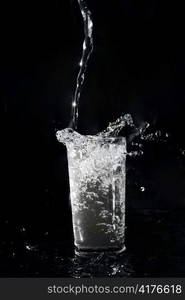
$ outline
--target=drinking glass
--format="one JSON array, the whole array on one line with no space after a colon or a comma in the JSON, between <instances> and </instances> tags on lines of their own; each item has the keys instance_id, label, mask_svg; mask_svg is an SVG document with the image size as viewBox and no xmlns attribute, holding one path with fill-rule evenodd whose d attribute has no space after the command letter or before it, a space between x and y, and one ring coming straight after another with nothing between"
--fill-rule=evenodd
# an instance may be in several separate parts
<instances>
[{"instance_id":1,"label":"drinking glass","mask_svg":"<svg viewBox=\"0 0 185 300\"><path fill-rule=\"evenodd\" d=\"M65 144L67 148L68 163L70 190L70 195L75 248L77 254L107 251L108 252L122 252L125 248L125 186L126 172L125 168L126 158L126 139L123 137L83 136L83 139L79 142L70 138Z\"/></svg>"}]
</instances>

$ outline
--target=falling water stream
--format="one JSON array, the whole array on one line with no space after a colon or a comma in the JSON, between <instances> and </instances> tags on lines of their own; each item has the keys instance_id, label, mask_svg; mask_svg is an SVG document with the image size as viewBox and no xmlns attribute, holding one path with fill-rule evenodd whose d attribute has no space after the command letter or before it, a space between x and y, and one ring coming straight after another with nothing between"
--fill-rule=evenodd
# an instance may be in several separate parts
<instances>
[{"instance_id":1,"label":"falling water stream","mask_svg":"<svg viewBox=\"0 0 185 300\"><path fill-rule=\"evenodd\" d=\"M79 103L81 93L85 77L85 74L90 56L93 50L93 24L90 10L88 8L85 1L83 0L78 0L79 5L84 24L84 38L82 55L81 59L79 63L80 69L77 78L76 87L74 97L72 104L73 113L72 114L72 128L76 130L78 125Z\"/></svg>"}]
</instances>

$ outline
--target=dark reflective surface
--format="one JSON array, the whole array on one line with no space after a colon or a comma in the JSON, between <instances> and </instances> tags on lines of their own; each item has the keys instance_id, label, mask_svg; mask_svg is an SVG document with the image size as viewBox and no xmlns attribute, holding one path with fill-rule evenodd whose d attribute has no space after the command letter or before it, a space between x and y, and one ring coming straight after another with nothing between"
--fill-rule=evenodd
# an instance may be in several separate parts
<instances>
[{"instance_id":1,"label":"dark reflective surface","mask_svg":"<svg viewBox=\"0 0 185 300\"><path fill-rule=\"evenodd\" d=\"M65 228L55 233L52 239L45 233L41 236L39 242L33 239L29 241L27 230L22 228L15 228L14 233L10 240L5 235L1 241L0 246L1 255L0 262L1 267L0 272L0 277L72 277L76 278L87 277L184 277L185 273L185 256L184 252L185 242L185 224L184 211L156 211L145 210L143 211L133 211L128 213L127 218L127 233L126 238L127 250L119 255L113 255L102 253L98 255L82 257L76 256L73 251L71 236L65 236ZM11 225L6 223L1 222L1 229L7 226L10 230Z\"/></svg>"}]
</instances>

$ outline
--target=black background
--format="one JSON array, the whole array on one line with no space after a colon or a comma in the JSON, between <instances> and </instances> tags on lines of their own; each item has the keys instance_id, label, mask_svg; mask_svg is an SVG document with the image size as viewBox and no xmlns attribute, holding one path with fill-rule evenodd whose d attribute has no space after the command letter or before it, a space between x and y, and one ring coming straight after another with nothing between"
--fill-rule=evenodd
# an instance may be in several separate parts
<instances>
[{"instance_id":1,"label":"black background","mask_svg":"<svg viewBox=\"0 0 185 300\"><path fill-rule=\"evenodd\" d=\"M83 37L83 24L77 1L73 0L31 1L7 1L1 5L1 65L0 69L1 95L1 197L0 219L1 227L1 275L21 274L20 270L13 268L8 256L21 257L27 244L38 244L42 241L49 249L59 243L61 248L71 249L72 241L71 215L68 196L69 192L66 150L64 146L58 143L55 136L56 130L66 128L71 120L71 107L82 49ZM79 121L79 132L94 134L107 127L108 122L113 121L123 113L131 113L137 126L146 121L151 124L151 132L159 130L170 135L167 143L153 142L144 142L144 154L142 158L128 159L127 190L127 209L143 211L147 209L156 210L182 210L185 206L185 168L183 152L185 148L184 126L185 100L184 76L185 72L184 25L184 10L179 4L155 0L143 1L119 0L109 1L87 0L88 5L91 11L94 24L94 51L91 57L80 102ZM146 190L142 194L140 186L145 186Z\"/></svg>"}]
</instances>

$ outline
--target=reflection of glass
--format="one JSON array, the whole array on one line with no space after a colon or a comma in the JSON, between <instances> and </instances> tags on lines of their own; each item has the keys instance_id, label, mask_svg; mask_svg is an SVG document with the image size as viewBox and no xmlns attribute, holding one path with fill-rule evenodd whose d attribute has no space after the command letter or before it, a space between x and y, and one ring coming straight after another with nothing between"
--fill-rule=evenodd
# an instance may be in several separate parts
<instances>
[{"instance_id":1,"label":"reflection of glass","mask_svg":"<svg viewBox=\"0 0 185 300\"><path fill-rule=\"evenodd\" d=\"M67 148L70 188L70 194L72 209L74 240L77 252L100 251L120 251L124 249L125 213L125 171L126 149L126 142L125 138L109 138L98 136L82 136L78 139L69 138L65 143ZM62 139L58 139L63 142Z\"/></svg>"}]
</instances>

